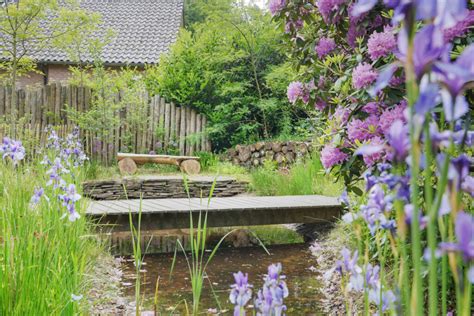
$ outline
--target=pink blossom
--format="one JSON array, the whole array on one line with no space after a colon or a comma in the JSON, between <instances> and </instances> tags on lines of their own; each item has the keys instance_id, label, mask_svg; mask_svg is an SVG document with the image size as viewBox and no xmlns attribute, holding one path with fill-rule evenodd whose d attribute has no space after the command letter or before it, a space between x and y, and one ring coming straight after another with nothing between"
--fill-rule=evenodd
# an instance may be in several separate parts
<instances>
[{"instance_id":1,"label":"pink blossom","mask_svg":"<svg viewBox=\"0 0 474 316\"><path fill-rule=\"evenodd\" d=\"M380 129L385 136L389 131L392 125L396 120L400 120L404 123L406 123L406 118L405 120L404 112L406 108L406 101L402 101L401 103L390 109L385 109L387 110L383 111L380 117L380 121L379 125Z\"/></svg>"},{"instance_id":2,"label":"pink blossom","mask_svg":"<svg viewBox=\"0 0 474 316\"><path fill-rule=\"evenodd\" d=\"M376 71L374 70L373 69L371 65L367 63L360 63L359 65L354 68L352 75L352 83L354 88L359 89L366 87L376 80L378 75Z\"/></svg>"},{"instance_id":3,"label":"pink blossom","mask_svg":"<svg viewBox=\"0 0 474 316\"><path fill-rule=\"evenodd\" d=\"M375 102L370 102L368 103L362 107L362 110L367 113L372 115L376 115L380 114L380 107L379 103Z\"/></svg>"},{"instance_id":4,"label":"pink blossom","mask_svg":"<svg viewBox=\"0 0 474 316\"><path fill-rule=\"evenodd\" d=\"M369 167L372 166L378 162L379 162L385 158L384 156L385 156L384 150L380 150L370 154L363 155L363 159L365 164ZM378 136L373 137L368 143L372 146L377 146L384 145L385 142Z\"/></svg>"},{"instance_id":5,"label":"pink blossom","mask_svg":"<svg viewBox=\"0 0 474 316\"><path fill-rule=\"evenodd\" d=\"M470 10L466 17L455 25L453 27L446 29L443 31L444 35L444 40L447 44L447 42L451 42L455 37L459 37L463 35L469 31L470 26L474 25L474 10Z\"/></svg>"},{"instance_id":6,"label":"pink blossom","mask_svg":"<svg viewBox=\"0 0 474 316\"><path fill-rule=\"evenodd\" d=\"M336 124L339 126L345 125L347 122L350 114L348 109L344 107L340 106L338 106L335 111L331 118L331 119L335 120Z\"/></svg>"},{"instance_id":7,"label":"pink blossom","mask_svg":"<svg viewBox=\"0 0 474 316\"><path fill-rule=\"evenodd\" d=\"M321 152L321 156L320 157L322 164L324 168L328 169L332 167L337 164L339 164L346 160L347 160L348 156L349 155L343 152L338 148L331 144L326 144L328 145L325 145Z\"/></svg>"},{"instance_id":8,"label":"pink blossom","mask_svg":"<svg viewBox=\"0 0 474 316\"><path fill-rule=\"evenodd\" d=\"M323 100L322 99L318 99L315 104L315 109L322 111L323 110L327 107L327 103Z\"/></svg>"},{"instance_id":9,"label":"pink blossom","mask_svg":"<svg viewBox=\"0 0 474 316\"><path fill-rule=\"evenodd\" d=\"M290 103L295 104L298 99L303 95L304 86L301 82L297 81L289 84L287 91L287 93L288 99Z\"/></svg>"},{"instance_id":10,"label":"pink blossom","mask_svg":"<svg viewBox=\"0 0 474 316\"><path fill-rule=\"evenodd\" d=\"M369 38L367 45L368 49L368 53L371 59L374 61L379 58L386 56L394 50L397 44L394 34L391 30L386 30L380 33L376 32L372 33Z\"/></svg>"},{"instance_id":11,"label":"pink blossom","mask_svg":"<svg viewBox=\"0 0 474 316\"><path fill-rule=\"evenodd\" d=\"M319 41L315 48L316 53L318 54L319 58L323 58L336 48L336 44L334 40L335 39L322 37Z\"/></svg>"},{"instance_id":12,"label":"pink blossom","mask_svg":"<svg viewBox=\"0 0 474 316\"><path fill-rule=\"evenodd\" d=\"M272 15L273 16L274 16L280 12L286 5L286 0L271 0L269 4L269 8Z\"/></svg>"},{"instance_id":13,"label":"pink blossom","mask_svg":"<svg viewBox=\"0 0 474 316\"><path fill-rule=\"evenodd\" d=\"M341 4L345 3L345 0L318 0L316 4L325 22L328 23L330 20L331 15L333 12L338 10Z\"/></svg>"}]
</instances>

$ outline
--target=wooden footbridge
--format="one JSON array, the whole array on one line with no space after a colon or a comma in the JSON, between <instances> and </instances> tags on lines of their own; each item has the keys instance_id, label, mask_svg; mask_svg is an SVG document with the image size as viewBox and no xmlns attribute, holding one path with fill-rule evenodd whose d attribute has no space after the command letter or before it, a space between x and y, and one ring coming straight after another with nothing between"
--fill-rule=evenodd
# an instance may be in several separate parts
<instances>
[{"instance_id":1,"label":"wooden footbridge","mask_svg":"<svg viewBox=\"0 0 474 316\"><path fill-rule=\"evenodd\" d=\"M196 224L199 213L207 211L208 217L208 227L222 227L303 223L324 222L333 221L340 216L342 208L337 198L315 195L300 196L256 197L247 196L216 198L212 198L208 204L207 199L194 198L129 200L91 201L85 215L95 220L102 225L110 225L113 231L130 231L129 215L131 214L136 226L138 215L141 209L141 230L151 230L189 228L190 216L190 211Z\"/></svg>"}]
</instances>

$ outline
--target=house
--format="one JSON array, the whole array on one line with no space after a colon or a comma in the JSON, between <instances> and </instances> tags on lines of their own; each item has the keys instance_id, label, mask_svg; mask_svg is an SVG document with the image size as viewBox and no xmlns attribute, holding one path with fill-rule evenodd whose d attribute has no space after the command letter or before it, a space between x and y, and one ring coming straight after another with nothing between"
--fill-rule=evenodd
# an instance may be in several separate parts
<instances>
[{"instance_id":1,"label":"house","mask_svg":"<svg viewBox=\"0 0 474 316\"><path fill-rule=\"evenodd\" d=\"M175 42L180 28L183 24L183 0L81 0L80 5L83 9L99 13L102 19L101 30L111 29L114 35L111 40L102 51L101 58L107 68L119 68L125 66L134 66L142 69L145 65L157 63L161 55L169 50L171 44ZM66 53L56 48L49 48L36 52L31 56L37 64L37 68L42 73L31 73L20 78L17 86L22 87L29 85L44 85L52 82L67 81L70 75L69 66L75 64L68 57ZM88 64L94 61L91 56L84 56L80 62ZM106 32L97 32L98 39Z\"/></svg>"}]
</instances>

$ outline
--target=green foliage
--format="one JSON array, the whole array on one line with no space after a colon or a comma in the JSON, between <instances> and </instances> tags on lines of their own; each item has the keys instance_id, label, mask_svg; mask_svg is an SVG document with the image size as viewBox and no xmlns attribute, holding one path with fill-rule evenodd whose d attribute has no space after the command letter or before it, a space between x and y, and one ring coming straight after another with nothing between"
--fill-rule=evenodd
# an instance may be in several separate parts
<instances>
[{"instance_id":1,"label":"green foliage","mask_svg":"<svg viewBox=\"0 0 474 316\"><path fill-rule=\"evenodd\" d=\"M35 65L30 56L31 52L39 50L47 46L56 44L82 32L86 29L90 29L94 27L93 21L97 20L98 16L80 9L77 2L73 0L61 5L59 0L23 0L8 3L4 5L0 6L0 31L2 34L2 41L0 41L0 50L2 54L2 68L7 70L7 75L6 82L14 87L17 77L28 72L35 70ZM48 20L48 27L45 28L44 21L47 16L55 17Z\"/></svg>"},{"instance_id":2,"label":"green foliage","mask_svg":"<svg viewBox=\"0 0 474 316\"><path fill-rule=\"evenodd\" d=\"M46 167L37 160L14 169L8 162L0 161L0 224L0 315L75 315L82 314L80 307L81 301L72 301L72 294L77 296L84 295L83 301L87 292L87 286L85 278L101 250L95 238L92 238L90 226L83 214L87 203L82 199L78 201L77 210L83 216L74 222L69 222L63 215L64 207L55 195L51 186L45 188L45 195L50 197L49 202L43 197L37 206L29 205L35 187L43 186L49 178L45 171ZM73 181L79 187L84 175L80 171L73 176L69 173L67 181Z\"/></svg>"},{"instance_id":3,"label":"green foliage","mask_svg":"<svg viewBox=\"0 0 474 316\"><path fill-rule=\"evenodd\" d=\"M282 37L268 15L257 9L235 4L231 6L225 1L198 2L189 4L201 13L197 14L206 18L193 18L192 30L182 30L176 43L172 47L169 55L162 57L158 66L148 68L146 74L147 89L152 93L160 95L179 104L191 105L208 117L208 133L215 149L220 150L239 143L274 137L280 134L290 135L294 130L295 123L302 117L306 117L305 113L291 107L286 99L286 87L294 75L290 66L285 63L286 57L279 49L282 43Z\"/></svg>"},{"instance_id":4,"label":"green foliage","mask_svg":"<svg viewBox=\"0 0 474 316\"><path fill-rule=\"evenodd\" d=\"M342 190L342 184L334 182L334 178L329 175L326 175L317 155L313 155L307 161L297 162L289 169L288 174L282 173L282 171L276 169L275 164L266 164L261 168L254 170L251 174L251 189L258 195L266 196L299 195L306 195L317 194L329 196L337 196L341 194Z\"/></svg>"},{"instance_id":5,"label":"green foliage","mask_svg":"<svg viewBox=\"0 0 474 316\"><path fill-rule=\"evenodd\" d=\"M201 171L203 172L207 171L212 167L214 167L218 165L219 161L219 157L215 154L208 152L198 152L194 154L200 158L199 162L200 162L201 167Z\"/></svg>"}]
</instances>

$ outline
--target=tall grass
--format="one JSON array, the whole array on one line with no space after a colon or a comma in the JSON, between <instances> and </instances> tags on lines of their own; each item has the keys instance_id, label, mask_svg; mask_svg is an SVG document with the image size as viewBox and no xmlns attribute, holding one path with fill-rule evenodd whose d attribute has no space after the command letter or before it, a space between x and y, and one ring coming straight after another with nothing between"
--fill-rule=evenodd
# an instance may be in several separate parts
<instances>
[{"instance_id":1,"label":"tall grass","mask_svg":"<svg viewBox=\"0 0 474 316\"><path fill-rule=\"evenodd\" d=\"M81 297L86 293L85 274L100 249L96 241L88 237L89 226L84 216L72 223L63 217L64 209L55 196L51 187L44 190L50 201L42 198L39 204L32 208L30 201L35 187L43 187L46 181L45 167L36 161L14 167L8 162L0 161L0 315L72 315L80 312ZM79 184L82 178L80 172L70 176L69 180ZM77 204L77 211L82 215L86 204L81 199Z\"/></svg>"},{"instance_id":2,"label":"tall grass","mask_svg":"<svg viewBox=\"0 0 474 316\"><path fill-rule=\"evenodd\" d=\"M207 267L212 260L220 246L227 236L236 230L232 230L225 234L213 248L207 256L206 252L208 232L207 221L208 212L200 210L198 214L197 222L194 220L192 211L190 211L189 239L191 249L189 257L180 239L177 240L177 246L175 250L174 256L170 273L171 278L176 261L178 248L184 254L190 275L193 300L192 309L193 315L197 315L199 312L199 307L204 284L204 280L207 276ZM216 181L214 181L207 200L207 208L209 206L216 183ZM184 185L189 198L190 198L188 185L186 176L183 177Z\"/></svg>"},{"instance_id":3,"label":"tall grass","mask_svg":"<svg viewBox=\"0 0 474 316\"><path fill-rule=\"evenodd\" d=\"M316 194L332 196L337 196L341 194L342 190L342 184L335 182L334 178L326 174L322 166L318 156L313 154L305 161L301 161L296 163L288 169L287 173L278 170L271 164L267 164L262 168L254 170L251 174L251 188L257 195L268 196L297 195L307 195Z\"/></svg>"}]
</instances>

